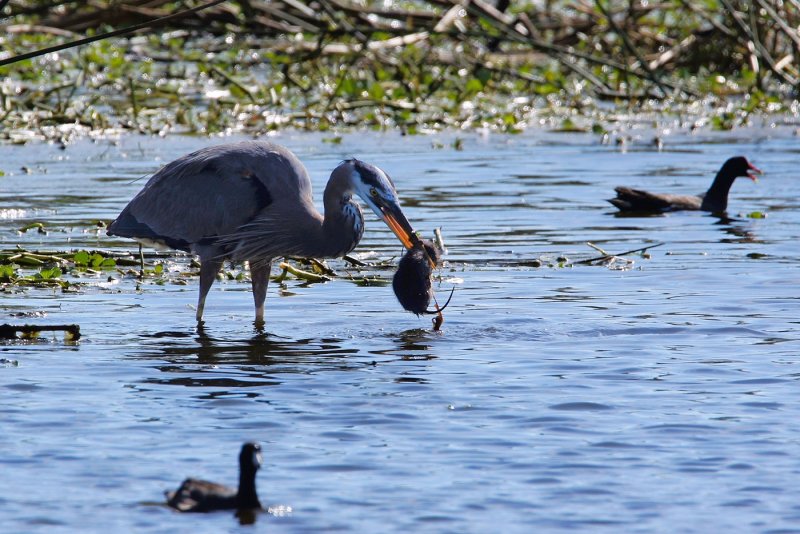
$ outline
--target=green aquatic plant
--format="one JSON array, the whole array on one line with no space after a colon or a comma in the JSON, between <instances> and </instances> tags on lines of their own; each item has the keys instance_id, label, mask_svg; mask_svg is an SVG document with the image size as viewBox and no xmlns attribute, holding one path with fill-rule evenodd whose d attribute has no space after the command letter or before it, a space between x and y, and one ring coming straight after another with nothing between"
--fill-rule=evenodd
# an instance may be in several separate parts
<instances>
[{"instance_id":1,"label":"green aquatic plant","mask_svg":"<svg viewBox=\"0 0 800 534\"><path fill-rule=\"evenodd\" d=\"M0 264L0 283L13 283L18 277L18 266L13 264Z\"/></svg>"},{"instance_id":2,"label":"green aquatic plant","mask_svg":"<svg viewBox=\"0 0 800 534\"><path fill-rule=\"evenodd\" d=\"M76 267L89 267L94 269L111 268L116 266L117 262L114 258L106 257L99 253L95 252L91 253L84 250L76 252L72 257L72 260Z\"/></svg>"},{"instance_id":3,"label":"green aquatic plant","mask_svg":"<svg viewBox=\"0 0 800 534\"><path fill-rule=\"evenodd\" d=\"M35 276L41 280L55 280L61 277L63 273L61 269L56 266L51 267L42 267L39 271Z\"/></svg>"},{"instance_id":4,"label":"green aquatic plant","mask_svg":"<svg viewBox=\"0 0 800 534\"><path fill-rule=\"evenodd\" d=\"M746 216L747 218L756 219L763 219L767 217L767 214L763 212L759 211L752 211L754 212L747 213Z\"/></svg>"}]
</instances>

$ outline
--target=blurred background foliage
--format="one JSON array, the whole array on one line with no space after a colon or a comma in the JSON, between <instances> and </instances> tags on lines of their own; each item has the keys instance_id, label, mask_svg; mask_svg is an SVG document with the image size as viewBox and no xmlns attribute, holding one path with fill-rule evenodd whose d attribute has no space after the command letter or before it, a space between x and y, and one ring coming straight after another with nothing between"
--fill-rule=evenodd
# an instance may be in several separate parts
<instances>
[{"instance_id":1,"label":"blurred background foliage","mask_svg":"<svg viewBox=\"0 0 800 534\"><path fill-rule=\"evenodd\" d=\"M395 128L408 133L445 128L485 127L514 133L547 116L579 129L574 117L587 116L594 123L621 110L708 115L713 128L732 129L755 113L798 113L797 95L800 57L800 0L544 0L524 2L501 0L366 1L334 0L229 0L131 34L0 66L0 138L22 143L34 137L66 141L77 133L128 130L164 135L171 131L204 134L236 131L257 134L284 127L322 130L345 127ZM201 1L131 0L120 1L0 0L0 62L16 55L153 20L205 4Z\"/></svg>"}]
</instances>

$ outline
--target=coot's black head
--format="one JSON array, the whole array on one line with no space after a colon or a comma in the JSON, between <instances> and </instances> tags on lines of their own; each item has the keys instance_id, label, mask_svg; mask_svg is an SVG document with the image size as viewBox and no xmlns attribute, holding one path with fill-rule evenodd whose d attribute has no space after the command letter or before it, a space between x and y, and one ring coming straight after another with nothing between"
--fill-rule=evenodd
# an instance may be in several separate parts
<instances>
[{"instance_id":1,"label":"coot's black head","mask_svg":"<svg viewBox=\"0 0 800 534\"><path fill-rule=\"evenodd\" d=\"M758 180L755 174L762 174L762 171L749 162L746 157L740 156L729 158L724 164L720 172L732 178L740 177L747 177L754 181Z\"/></svg>"},{"instance_id":2,"label":"coot's black head","mask_svg":"<svg viewBox=\"0 0 800 534\"><path fill-rule=\"evenodd\" d=\"M242 447L239 458L240 468L247 471L257 471L260 467L262 463L261 446L256 443L245 443Z\"/></svg>"}]
</instances>

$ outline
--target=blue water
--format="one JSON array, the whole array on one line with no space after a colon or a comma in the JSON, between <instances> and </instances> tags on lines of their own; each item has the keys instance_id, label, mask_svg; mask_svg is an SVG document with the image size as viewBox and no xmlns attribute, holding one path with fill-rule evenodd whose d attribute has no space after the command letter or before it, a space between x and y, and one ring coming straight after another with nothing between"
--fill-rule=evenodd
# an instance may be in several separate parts
<instances>
[{"instance_id":1,"label":"blue water","mask_svg":"<svg viewBox=\"0 0 800 534\"><path fill-rule=\"evenodd\" d=\"M207 302L203 329L193 321L197 283L186 255L161 254L168 275L138 282L128 267L91 273L65 273L62 278L76 284L71 290L3 287L0 298L4 323L80 324L82 340L67 342L58 334L0 344L0 532L334 532L558 532L800 532L800 408L798 388L800 353L800 188L797 141L789 128L754 128L731 133L669 133L660 152L642 127L625 148L601 144L597 136L533 131L517 136L456 132L429 137L371 133L345 135L341 144L326 143L322 135L284 133L272 138L296 151L313 176L318 202L329 171L345 157L355 156L381 166L394 178L410 221L427 236L441 226L448 250L438 295L457 287L441 333L432 331L429 320L403 312L387 285L360 286L343 279L311 286L292 279L269 286L265 332L254 328L249 283L233 279L216 282ZM123 137L117 140L79 141L62 150L52 145L0 146L0 233L3 249L137 251L134 243L106 236L95 222L112 220L158 166L191 150L230 139ZM231 513L179 514L163 506L163 494L189 475L235 484L238 449L246 439L261 442L266 460L257 480L262 502L273 509L244 526ZM658 217L617 217L606 200L617 184L678 193L702 193L725 158L743 153L767 173L757 184L741 178L732 187L727 221L704 213L676 213ZM396 261L402 251L389 230L367 212L367 232L357 251L366 259ZM615 253L664 242L630 264L582 265L571 263L600 255L587 242ZM391 278L391 265L361 273ZM16 230L36 220L48 233ZM334 270L356 272L343 261L331 261Z\"/></svg>"}]
</instances>

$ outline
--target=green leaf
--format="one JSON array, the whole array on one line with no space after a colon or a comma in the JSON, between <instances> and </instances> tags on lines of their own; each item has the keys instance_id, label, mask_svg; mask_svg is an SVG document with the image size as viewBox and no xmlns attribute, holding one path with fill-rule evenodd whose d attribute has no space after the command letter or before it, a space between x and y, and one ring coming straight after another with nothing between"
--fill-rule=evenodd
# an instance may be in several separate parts
<instances>
[{"instance_id":1,"label":"green leaf","mask_svg":"<svg viewBox=\"0 0 800 534\"><path fill-rule=\"evenodd\" d=\"M17 270L13 264L2 264L0 267L0 282L12 282L17 276Z\"/></svg>"},{"instance_id":2,"label":"green leaf","mask_svg":"<svg viewBox=\"0 0 800 534\"><path fill-rule=\"evenodd\" d=\"M711 120L712 128L715 130L732 130L734 126L735 116L732 112L724 112L720 114L715 116Z\"/></svg>"},{"instance_id":3,"label":"green leaf","mask_svg":"<svg viewBox=\"0 0 800 534\"><path fill-rule=\"evenodd\" d=\"M90 259L89 255L87 251L80 251L74 254L73 260L76 266L88 266Z\"/></svg>"},{"instance_id":4,"label":"green leaf","mask_svg":"<svg viewBox=\"0 0 800 534\"><path fill-rule=\"evenodd\" d=\"M41 279L45 280L58 279L62 274L62 270L58 267L54 267L50 268L44 268L39 271L38 275Z\"/></svg>"},{"instance_id":5,"label":"green leaf","mask_svg":"<svg viewBox=\"0 0 800 534\"><path fill-rule=\"evenodd\" d=\"M385 97L385 92L382 86L378 83L372 83L369 89L369 94L372 99L377 100L381 100Z\"/></svg>"},{"instance_id":6,"label":"green leaf","mask_svg":"<svg viewBox=\"0 0 800 534\"><path fill-rule=\"evenodd\" d=\"M485 68L478 68L475 74L476 79L481 82L482 87L485 87L491 78L491 71Z\"/></svg>"},{"instance_id":7,"label":"green leaf","mask_svg":"<svg viewBox=\"0 0 800 534\"><path fill-rule=\"evenodd\" d=\"M338 93L341 94L352 97L356 96L359 92L358 84L356 82L353 78L346 78L340 83Z\"/></svg>"},{"instance_id":8,"label":"green leaf","mask_svg":"<svg viewBox=\"0 0 800 534\"><path fill-rule=\"evenodd\" d=\"M480 80L476 78L471 78L467 83L465 89L466 93L475 93L479 92L483 90L484 84Z\"/></svg>"}]
</instances>

